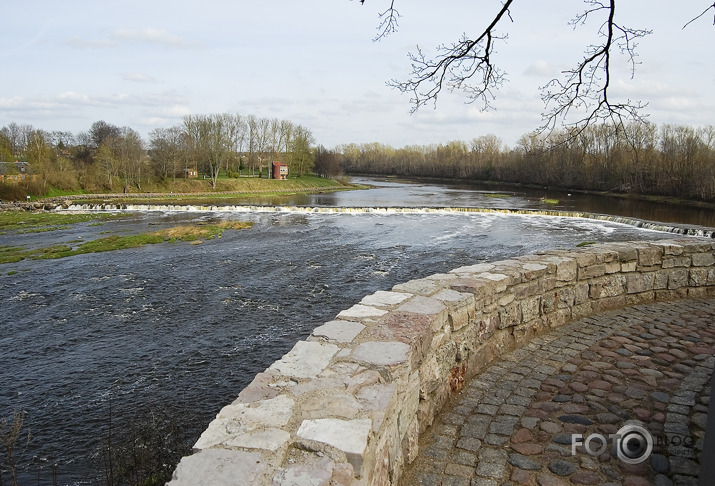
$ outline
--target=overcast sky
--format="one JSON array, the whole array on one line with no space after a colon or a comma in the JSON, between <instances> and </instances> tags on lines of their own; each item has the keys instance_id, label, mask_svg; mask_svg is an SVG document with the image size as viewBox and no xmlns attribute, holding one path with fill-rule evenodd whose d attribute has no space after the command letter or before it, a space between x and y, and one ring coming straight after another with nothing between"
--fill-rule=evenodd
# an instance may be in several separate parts
<instances>
[{"instance_id":1,"label":"overcast sky","mask_svg":"<svg viewBox=\"0 0 715 486\"><path fill-rule=\"evenodd\" d=\"M411 115L409 97L385 85L391 79L405 79L411 68L407 55L418 45L430 54L438 44L456 41L463 32L478 34L501 6L500 0L395 0L401 15L398 32L379 42L373 42L380 12L387 8L390 0L367 0L363 6L356 0L105 0L101 1L5 0L2 7L4 21L0 30L0 127L12 122L49 130L84 131L96 120L134 128L146 137L152 129L180 124L182 115L230 112L291 120L310 129L319 143L329 147L345 143L379 142L397 147L466 140L493 132L510 146L540 124L543 108L537 88L577 64L588 44L596 42L600 20L575 29L567 23L586 7L580 0L514 1L508 41L498 46L497 63L508 72L509 82L499 92L494 111L482 112L459 94L441 96L436 108L426 107ZM650 0L620 0L616 19L626 26L654 30L639 46L640 62L633 80L625 66L617 66L611 97L648 102L651 122L701 126L715 124L715 65L712 52L715 29L712 11L683 31L683 25L703 11L711 1L654 2Z\"/></svg>"}]
</instances>

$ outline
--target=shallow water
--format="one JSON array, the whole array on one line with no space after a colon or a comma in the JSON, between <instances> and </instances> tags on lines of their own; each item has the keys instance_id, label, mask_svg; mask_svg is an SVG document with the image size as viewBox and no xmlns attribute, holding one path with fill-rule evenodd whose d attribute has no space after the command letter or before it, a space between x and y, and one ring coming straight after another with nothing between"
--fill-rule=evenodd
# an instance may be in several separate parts
<instances>
[{"instance_id":1,"label":"shallow water","mask_svg":"<svg viewBox=\"0 0 715 486\"><path fill-rule=\"evenodd\" d=\"M33 438L21 460L27 478L49 478L51 464L55 464L60 484L90 483L102 473L95 452L108 430L110 405L113 425L129 422L149 408L169 410L182 425L188 441L193 442L221 407L231 402L251 380L317 326L376 290L386 290L398 283L481 261L493 261L545 249L574 247L581 242L661 239L670 235L614 223L575 218L469 213L450 214L418 213L407 214L282 212L181 212L127 212L125 218L98 226L79 224L68 230L22 235L11 232L0 236L0 246L28 243L39 245L151 230L188 221L220 219L252 220L253 229L226 232L222 238L195 245L184 243L153 245L129 250L83 255L52 261L24 261L0 267L0 298L3 304L0 326L0 416L9 416L13 410L26 410ZM352 207L361 197L365 206L380 206L384 198L406 200L405 207L426 199L419 192L434 191L432 198L449 201L451 188L400 185L368 197L371 191L345 193Z\"/></svg>"}]
</instances>

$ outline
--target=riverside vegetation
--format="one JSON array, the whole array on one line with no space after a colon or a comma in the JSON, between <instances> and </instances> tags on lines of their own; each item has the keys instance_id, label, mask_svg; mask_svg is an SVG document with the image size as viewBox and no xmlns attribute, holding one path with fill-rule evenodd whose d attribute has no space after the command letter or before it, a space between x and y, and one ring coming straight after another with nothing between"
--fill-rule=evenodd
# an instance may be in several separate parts
<instances>
[{"instance_id":1,"label":"riverside vegetation","mask_svg":"<svg viewBox=\"0 0 715 486\"><path fill-rule=\"evenodd\" d=\"M24 246L0 246L0 264L16 262L25 259L52 259L68 257L81 254L118 250L168 242L190 242L194 244L221 236L226 230L234 230L250 228L253 223L224 221L225 222L190 225L182 225L151 232L132 235L113 235L88 241L77 241L40 248L28 248ZM90 224L99 224L103 221L123 216L121 215L104 213L94 214L61 214L44 212L36 213L21 211L0 212L0 233L7 231L15 231L19 233L26 233L52 231L60 231L70 228L72 224L90 221L96 221Z\"/></svg>"}]
</instances>

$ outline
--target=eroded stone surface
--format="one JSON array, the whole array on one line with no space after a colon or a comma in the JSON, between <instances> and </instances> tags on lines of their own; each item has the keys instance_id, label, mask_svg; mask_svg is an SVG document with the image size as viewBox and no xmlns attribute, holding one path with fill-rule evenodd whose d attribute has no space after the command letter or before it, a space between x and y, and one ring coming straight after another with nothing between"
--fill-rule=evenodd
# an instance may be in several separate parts
<instances>
[{"instance_id":1,"label":"eroded stone surface","mask_svg":"<svg viewBox=\"0 0 715 486\"><path fill-rule=\"evenodd\" d=\"M412 297L412 294L401 292L378 291L373 294L362 299L360 304L369 306L380 307L388 307L397 305Z\"/></svg>"},{"instance_id":2,"label":"eroded stone surface","mask_svg":"<svg viewBox=\"0 0 715 486\"><path fill-rule=\"evenodd\" d=\"M177 467L173 475L173 479L168 484L172 486L194 486L199 485L228 486L256 484L265 467L263 459L260 453L218 449L209 449L183 458Z\"/></svg>"},{"instance_id":3,"label":"eroded stone surface","mask_svg":"<svg viewBox=\"0 0 715 486\"><path fill-rule=\"evenodd\" d=\"M365 327L363 324L345 320L334 320L326 323L314 329L312 335L316 337L321 337L331 341L342 343L351 343L360 333Z\"/></svg>"},{"instance_id":4,"label":"eroded stone surface","mask_svg":"<svg viewBox=\"0 0 715 486\"><path fill-rule=\"evenodd\" d=\"M385 315L388 311L369 306L360 304L356 304L350 308L342 311L338 314L338 318L348 319L355 318L359 319L364 318L372 318L379 317Z\"/></svg>"},{"instance_id":5,"label":"eroded stone surface","mask_svg":"<svg viewBox=\"0 0 715 486\"><path fill-rule=\"evenodd\" d=\"M363 363L381 366L396 365L407 361L410 348L407 344L400 342L367 342L359 345L351 352L351 357L356 360Z\"/></svg>"},{"instance_id":6,"label":"eroded stone surface","mask_svg":"<svg viewBox=\"0 0 715 486\"><path fill-rule=\"evenodd\" d=\"M316 376L325 369L334 355L338 352L339 348L335 344L326 343L299 341L290 352L285 355L279 360L273 363L265 372L289 377L302 378L311 378Z\"/></svg>"},{"instance_id":7,"label":"eroded stone surface","mask_svg":"<svg viewBox=\"0 0 715 486\"><path fill-rule=\"evenodd\" d=\"M325 443L334 447L344 452L356 471L360 471L362 467L363 456L367 447L368 438L373 422L369 419L347 420L329 419L304 420L297 432L298 437Z\"/></svg>"}]
</instances>

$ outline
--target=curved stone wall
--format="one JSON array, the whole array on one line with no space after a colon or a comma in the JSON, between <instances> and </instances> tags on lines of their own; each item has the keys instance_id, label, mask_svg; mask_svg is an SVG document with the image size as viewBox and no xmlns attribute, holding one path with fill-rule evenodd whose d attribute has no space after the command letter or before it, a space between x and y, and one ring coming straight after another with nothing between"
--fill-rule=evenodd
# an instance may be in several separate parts
<instances>
[{"instance_id":1,"label":"curved stone wall","mask_svg":"<svg viewBox=\"0 0 715 486\"><path fill-rule=\"evenodd\" d=\"M223 408L194 446L194 454L181 459L170 485L274 485L289 484L370 486L396 484L405 465L416 458L419 434L426 429L450 395L459 391L466 380L499 355L521 345L539 332L600 311L634 304L691 297L715 297L715 242L691 238L653 242L609 243L572 250L550 251L503 261L473 265L395 286L391 291L378 291L314 330L307 340L298 342L291 351L254 378L233 403Z\"/></svg>"}]
</instances>

